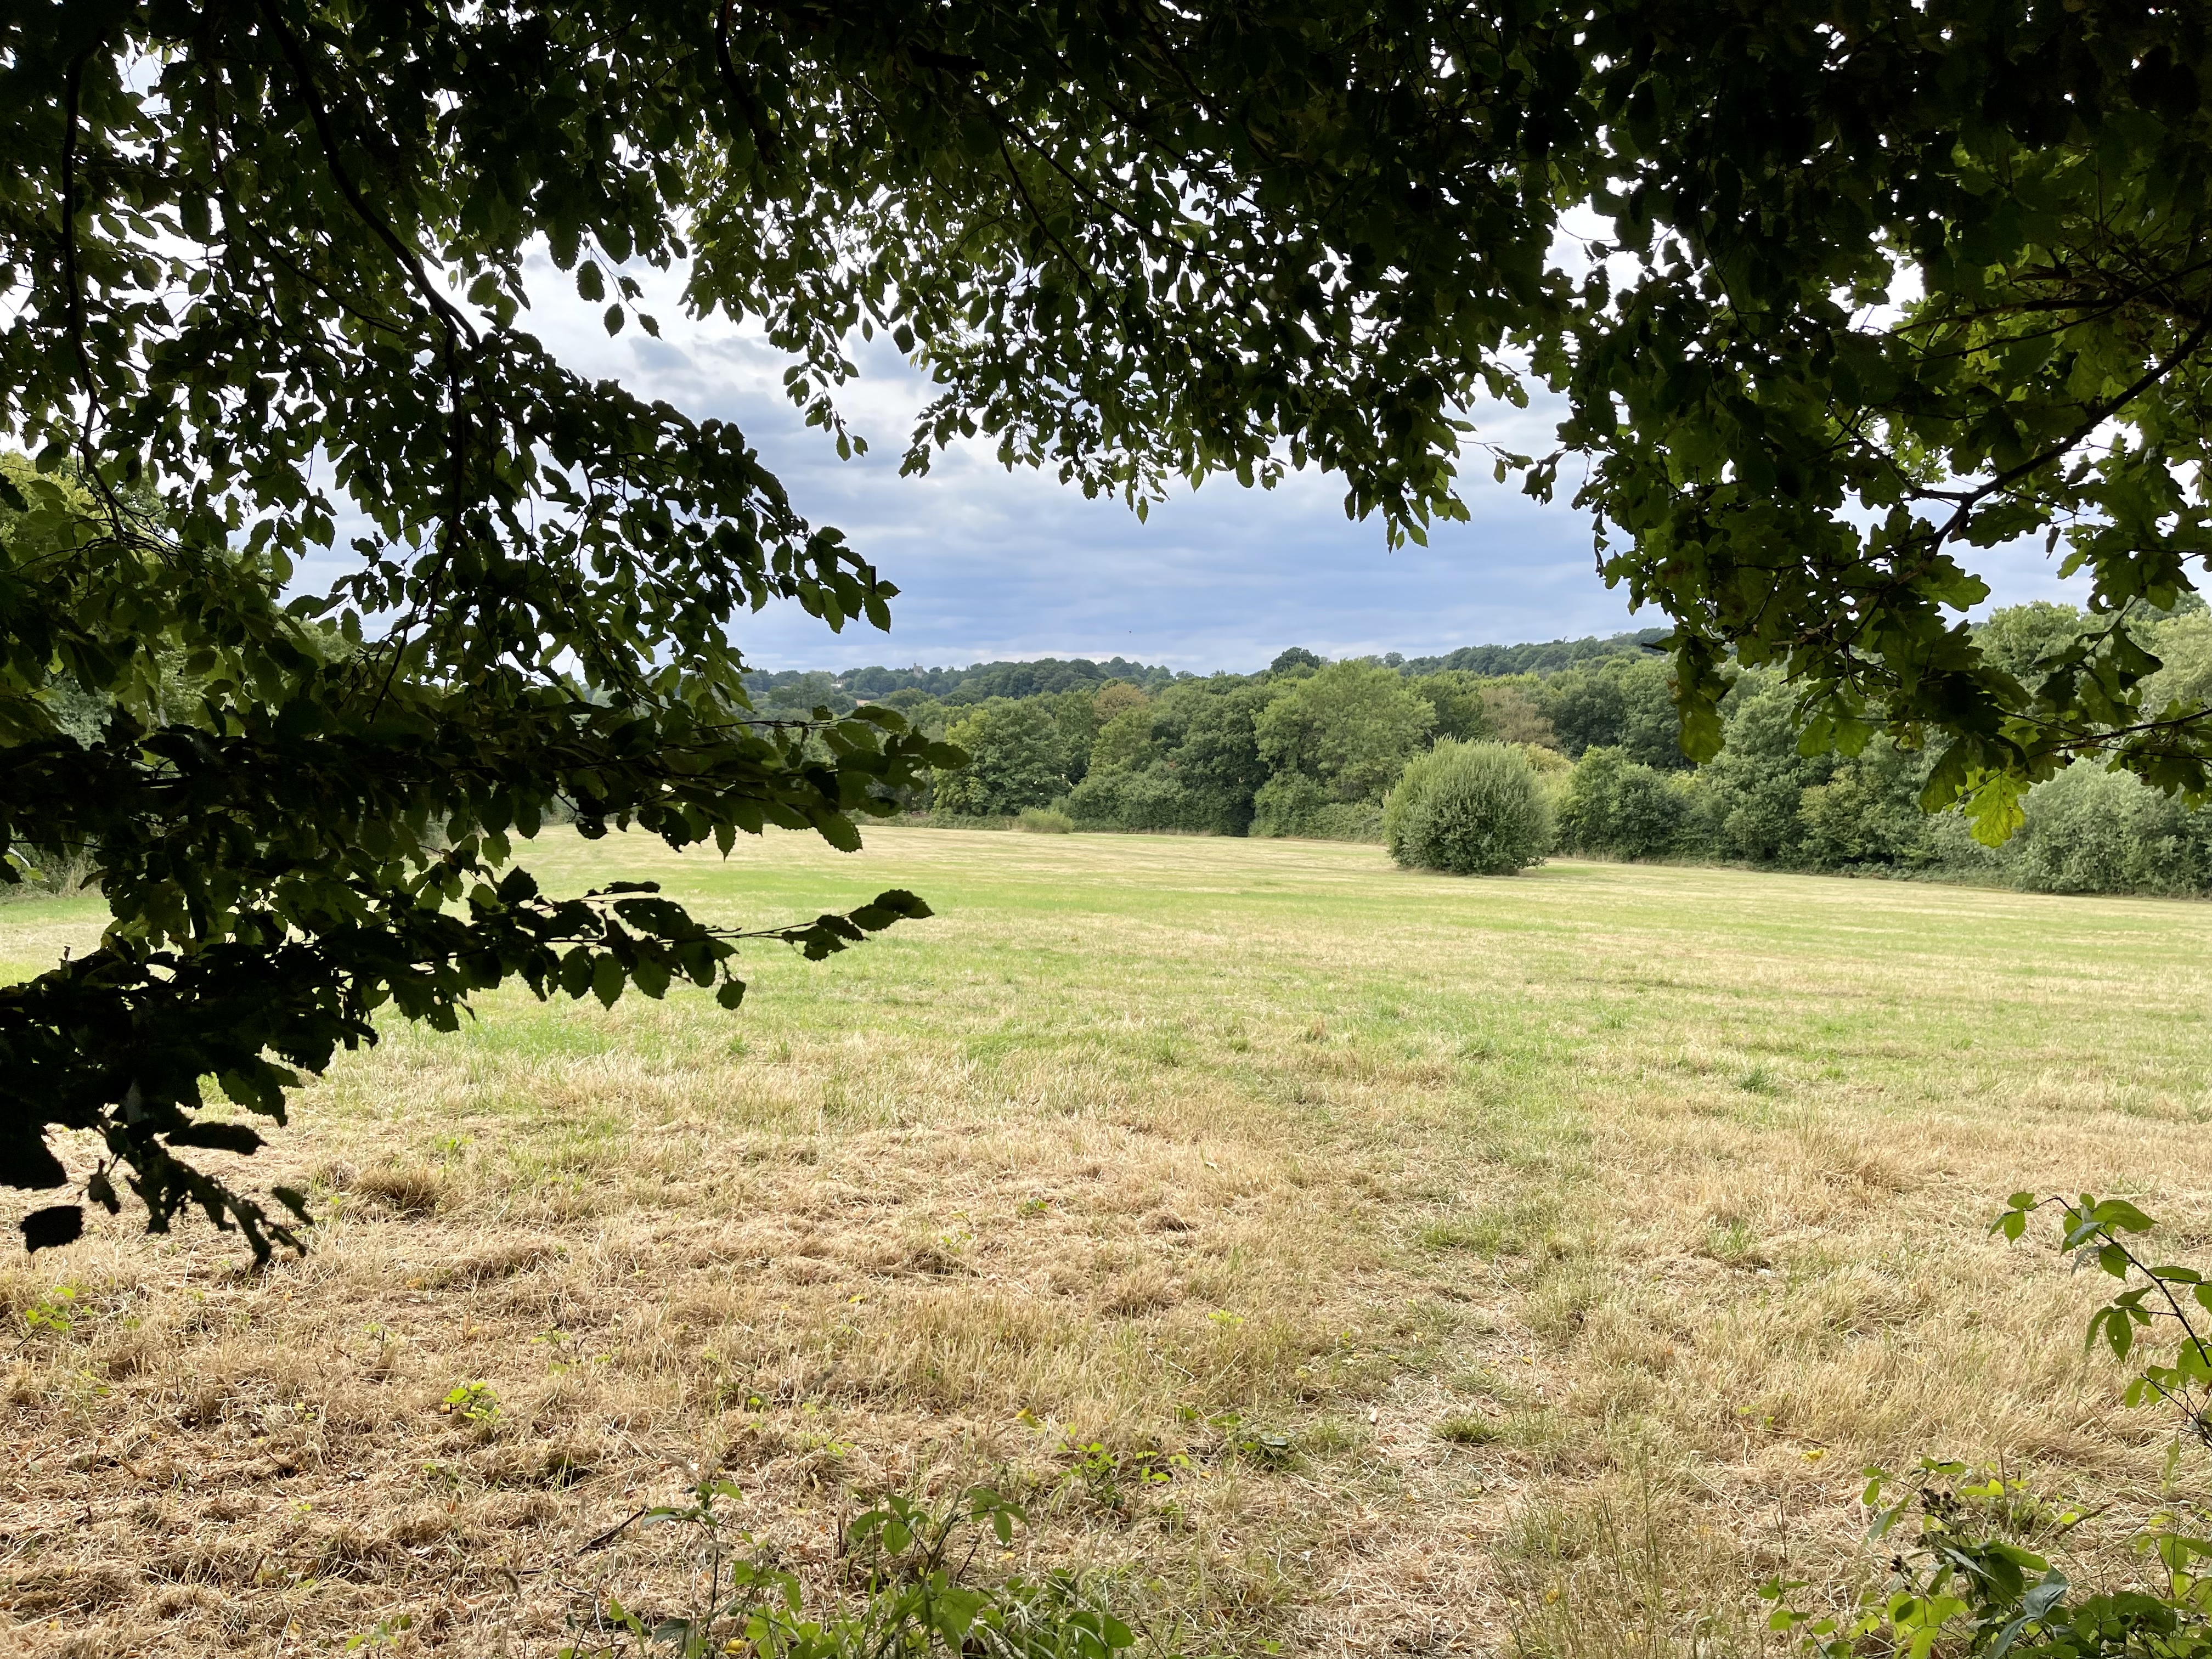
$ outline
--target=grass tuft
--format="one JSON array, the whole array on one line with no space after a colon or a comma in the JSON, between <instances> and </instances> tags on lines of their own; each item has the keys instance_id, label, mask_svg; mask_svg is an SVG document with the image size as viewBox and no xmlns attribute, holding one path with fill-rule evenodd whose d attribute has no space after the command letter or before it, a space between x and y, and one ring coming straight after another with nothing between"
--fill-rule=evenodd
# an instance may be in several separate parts
<instances>
[{"instance_id":1,"label":"grass tuft","mask_svg":"<svg viewBox=\"0 0 2212 1659\"><path fill-rule=\"evenodd\" d=\"M1486 1416L1474 1413L1458 1413L1439 1419L1435 1432L1439 1439L1455 1445L1474 1446L1487 1445L1501 1438L1504 1431L1500 1425Z\"/></svg>"}]
</instances>

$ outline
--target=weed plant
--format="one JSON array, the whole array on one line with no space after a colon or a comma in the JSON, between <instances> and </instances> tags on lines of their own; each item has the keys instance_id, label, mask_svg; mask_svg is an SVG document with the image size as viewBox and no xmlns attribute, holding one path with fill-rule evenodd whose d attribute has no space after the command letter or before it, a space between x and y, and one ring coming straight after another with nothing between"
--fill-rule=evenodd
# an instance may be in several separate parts
<instances>
[{"instance_id":1,"label":"weed plant","mask_svg":"<svg viewBox=\"0 0 2212 1659\"><path fill-rule=\"evenodd\" d=\"M799 1578L779 1568L732 1523L723 1504L743 1496L733 1482L711 1474L696 1482L685 1503L653 1508L634 1518L646 1526L672 1525L682 1530L696 1569L690 1605L682 1611L648 1615L609 1598L582 1621L588 1628L560 1650L559 1659L617 1659L627 1653L659 1653L669 1659L715 1659L738 1653L773 1659L912 1659L939 1653L969 1659L1113 1659L1136 1644L1131 1628L1096 1602L1071 1574L980 1582L975 1574L978 1553L988 1541L1008 1545L1027 1513L989 1487L974 1487L949 1506L933 1510L899 1493L856 1518L843 1533L846 1590L815 1617L808 1617Z\"/></svg>"}]
</instances>

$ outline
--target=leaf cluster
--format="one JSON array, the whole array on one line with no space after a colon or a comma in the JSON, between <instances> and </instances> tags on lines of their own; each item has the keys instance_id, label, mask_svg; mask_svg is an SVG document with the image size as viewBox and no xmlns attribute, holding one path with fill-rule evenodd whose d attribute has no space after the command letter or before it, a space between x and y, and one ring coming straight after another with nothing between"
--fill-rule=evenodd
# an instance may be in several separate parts
<instances>
[{"instance_id":1,"label":"leaf cluster","mask_svg":"<svg viewBox=\"0 0 2212 1659\"><path fill-rule=\"evenodd\" d=\"M2199 1324L2212 1314L2212 1278L2187 1266L2147 1261L2124 1237L2146 1233L2155 1226L2152 1219L2127 1200L2082 1194L2076 1198L2044 1197L2026 1190L2014 1194L1991 1229L2014 1242L2023 1237L2034 1214L2048 1206L2060 1216L2059 1252L2119 1280L2124 1287L2091 1315L2085 1340L2092 1347L2100 1341L2122 1362L2135 1355L2140 1341L2163 1320L2179 1328L2172 1357L2142 1359L2125 1395L2130 1407L2155 1402L2172 1409L2192 1439L2212 1447L2212 1351Z\"/></svg>"},{"instance_id":2,"label":"leaf cluster","mask_svg":"<svg viewBox=\"0 0 2212 1659\"><path fill-rule=\"evenodd\" d=\"M2212 1584L2193 1565L2212 1555L2212 1541L2185 1534L2166 1516L2138 1540L2139 1553L2158 1563L2161 1582L2069 1600L2075 1586L2045 1552L2094 1512L2046 1504L2019 1480L1951 1462L1924 1459L1909 1478L1869 1468L1863 1501L1872 1514L1867 1541L1888 1555L1888 1580L1845 1616L1819 1615L1792 1606L1791 1598L1808 1583L1772 1577L1759 1591L1773 1606L1768 1628L1793 1635L1822 1659L1877 1654L1887 1659L1928 1659L1939 1650L1986 1659L2112 1659L2147 1653L2191 1659L2212 1652Z\"/></svg>"}]
</instances>

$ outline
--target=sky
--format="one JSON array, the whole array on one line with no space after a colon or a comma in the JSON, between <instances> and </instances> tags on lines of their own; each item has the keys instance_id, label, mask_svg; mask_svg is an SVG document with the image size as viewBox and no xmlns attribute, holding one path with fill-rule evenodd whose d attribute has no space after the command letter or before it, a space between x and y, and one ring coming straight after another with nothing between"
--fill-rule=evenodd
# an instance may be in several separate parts
<instances>
[{"instance_id":1,"label":"sky","mask_svg":"<svg viewBox=\"0 0 2212 1659\"><path fill-rule=\"evenodd\" d=\"M834 525L901 590L889 635L855 622L839 635L791 604L740 618L733 632L750 664L765 669L941 665L1046 656L1121 657L1198 672L1254 671L1292 644L1325 655L1437 655L1463 645L1571 638L1665 623L1656 611L1636 612L1596 574L1589 518L1570 507L1574 475L1563 473L1559 500L1538 505L1470 462L1464 495L1473 522L1436 526L1429 547L1387 548L1379 520L1348 521L1340 479L1310 471L1267 492L1222 477L1154 507L1145 522L1118 501L1090 501L1048 474L1006 471L981 441L939 457L927 477L900 478L897 463L927 384L881 338L858 356L864 375L842 390L838 402L871 453L842 461L823 433L805 428L780 386L787 359L728 323L686 320L662 278L647 289L661 339L629 326L614 338L542 255L531 273L533 307L520 323L574 370L739 426L812 523ZM1981 570L1997 604L2065 596L2039 544L1990 555ZM1525 452L1548 447L1556 410L1538 400L1529 410L1475 410L1481 434Z\"/></svg>"}]
</instances>

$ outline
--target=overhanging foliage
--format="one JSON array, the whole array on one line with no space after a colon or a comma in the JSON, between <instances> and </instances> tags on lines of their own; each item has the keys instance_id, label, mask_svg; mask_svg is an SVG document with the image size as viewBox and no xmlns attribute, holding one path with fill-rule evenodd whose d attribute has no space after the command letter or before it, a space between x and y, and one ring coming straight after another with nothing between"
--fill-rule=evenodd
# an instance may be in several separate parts
<instances>
[{"instance_id":1,"label":"overhanging foliage","mask_svg":"<svg viewBox=\"0 0 2212 1659\"><path fill-rule=\"evenodd\" d=\"M884 714L786 727L751 720L730 620L775 598L884 627L890 585L793 504L736 430L574 375L526 331L526 260L541 246L613 331L654 331L635 268L685 266L690 307L749 320L791 356L790 395L846 453L857 444L834 405L854 333L885 332L937 379L906 466L963 437L1142 507L1173 479L1329 467L1394 538L1464 514L1454 471L1481 399L1524 400L1519 363L1570 397L1559 453L1492 458L1541 495L1581 453L1612 579L1671 615L1689 746L1711 753L1729 656L1788 665L1815 743L1940 742L1929 803L1966 796L2000 835L2027 784L2094 748L2169 787L2201 792L2212 734L2198 710L2139 706L2150 660L2121 623L2134 604L2169 605L2209 542L2199 488L2208 330L2206 40L2197 9L2078 0L1539 4L743 3L730 0L514 0L464 7L380 0L68 0L1 21L0 427L39 466L1 491L0 830L11 849L94 848L116 921L98 952L0 997L0 1183L53 1184L50 1128L92 1130L131 1171L159 1225L186 1196L265 1249L282 1228L164 1150L206 1140L199 1079L274 1114L292 1073L369 1036L377 1008L449 1021L471 992L513 976L575 992L727 975L727 939L658 899L546 900L517 880L512 848L556 809L691 845L782 823L853 845L855 823L945 756ZM1984 591L1961 551L2049 531L2093 578L2100 623L2019 676L1982 659L1955 614ZM822 948L919 906L890 896L862 918L798 933ZM111 711L89 742L57 712L72 696ZM307 562L335 556L337 579L297 599ZM1602 234L1577 251L1559 233L1572 208Z\"/></svg>"}]
</instances>

